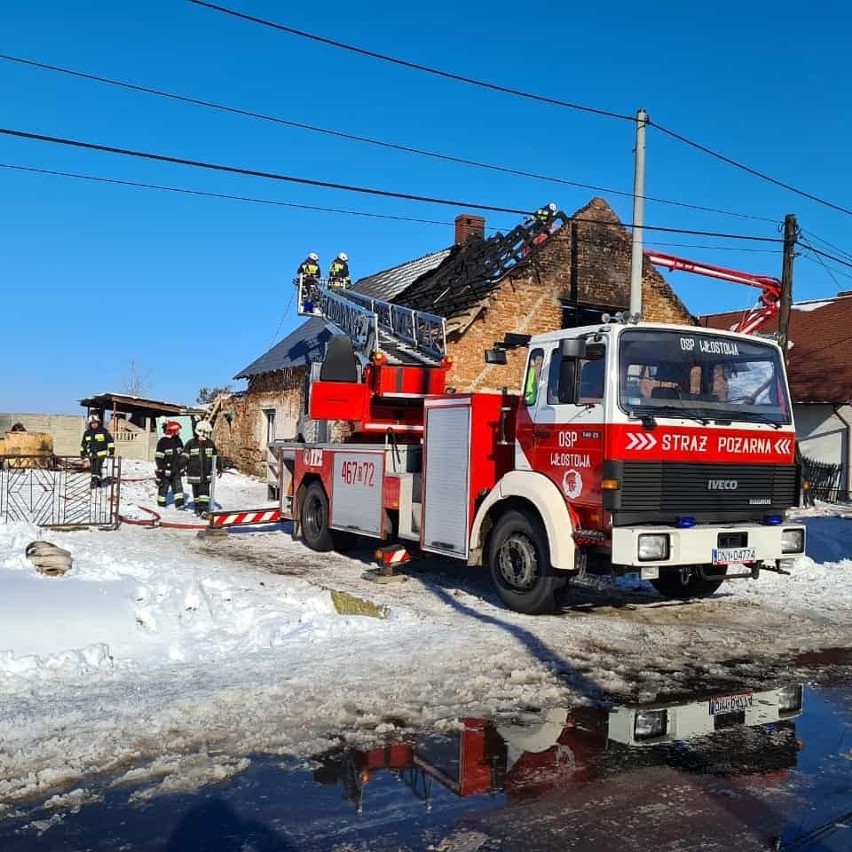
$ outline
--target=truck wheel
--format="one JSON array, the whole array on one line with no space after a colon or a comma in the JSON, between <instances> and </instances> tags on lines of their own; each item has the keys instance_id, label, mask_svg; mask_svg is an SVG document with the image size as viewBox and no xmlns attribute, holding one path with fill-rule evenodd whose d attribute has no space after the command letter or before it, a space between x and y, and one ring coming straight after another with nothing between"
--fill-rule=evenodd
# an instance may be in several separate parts
<instances>
[{"instance_id":1,"label":"truck wheel","mask_svg":"<svg viewBox=\"0 0 852 852\"><path fill-rule=\"evenodd\" d=\"M727 569L704 566L705 574L710 575L705 578L700 577L691 567L687 572L676 568L661 570L658 579L649 580L657 592L665 598L683 600L691 598L700 598L707 597L716 592L724 580Z\"/></svg>"},{"instance_id":2,"label":"truck wheel","mask_svg":"<svg viewBox=\"0 0 852 852\"><path fill-rule=\"evenodd\" d=\"M334 545L331 531L328 526L329 512L328 499L322 486L319 482L315 481L308 486L301 508L300 516L302 537L306 545L313 550L320 552L326 552L333 549Z\"/></svg>"},{"instance_id":3,"label":"truck wheel","mask_svg":"<svg viewBox=\"0 0 852 852\"><path fill-rule=\"evenodd\" d=\"M550 563L549 549L546 535L538 518L524 511L510 510L500 517L490 538L489 563L492 577L499 597L510 609L527 614L542 614L557 610L557 594L566 584L567 578L556 573Z\"/></svg>"}]
</instances>

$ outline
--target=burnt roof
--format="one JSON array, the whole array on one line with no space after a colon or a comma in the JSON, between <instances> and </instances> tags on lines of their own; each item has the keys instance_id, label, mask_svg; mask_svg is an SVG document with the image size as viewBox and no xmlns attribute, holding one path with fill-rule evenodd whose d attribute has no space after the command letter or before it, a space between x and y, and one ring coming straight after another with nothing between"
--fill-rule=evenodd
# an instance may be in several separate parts
<instances>
[{"instance_id":1,"label":"burnt roof","mask_svg":"<svg viewBox=\"0 0 852 852\"><path fill-rule=\"evenodd\" d=\"M788 362L789 382L793 401L799 403L852 404L852 359L849 355L849 348L852 343L852 293L844 293L831 299L805 301L794 304L790 314ZM699 317L700 324L709 328L730 329L742 318L742 312L729 312ZM777 332L777 317L761 328L761 332Z\"/></svg>"}]
</instances>

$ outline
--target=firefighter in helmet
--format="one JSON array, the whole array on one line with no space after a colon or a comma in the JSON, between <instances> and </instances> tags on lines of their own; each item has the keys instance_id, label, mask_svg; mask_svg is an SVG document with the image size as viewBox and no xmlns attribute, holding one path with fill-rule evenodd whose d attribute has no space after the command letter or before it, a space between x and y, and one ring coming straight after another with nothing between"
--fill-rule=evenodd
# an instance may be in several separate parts
<instances>
[{"instance_id":1,"label":"firefighter in helmet","mask_svg":"<svg viewBox=\"0 0 852 852\"><path fill-rule=\"evenodd\" d=\"M537 229L544 231L548 230L550 225L554 218L558 210L557 206L553 201L546 205L537 209L533 215L533 223Z\"/></svg>"},{"instance_id":2,"label":"firefighter in helmet","mask_svg":"<svg viewBox=\"0 0 852 852\"><path fill-rule=\"evenodd\" d=\"M157 443L155 454L155 480L157 484L158 492L157 502L159 507L165 507L167 503L168 491L172 490L175 509L180 510L184 508L184 496L181 478L183 441L180 437L181 426L179 422L171 420L163 424L163 435Z\"/></svg>"},{"instance_id":3,"label":"firefighter in helmet","mask_svg":"<svg viewBox=\"0 0 852 852\"><path fill-rule=\"evenodd\" d=\"M88 420L88 426L82 437L80 456L89 460L91 473L90 488L95 489L103 485L102 474L103 465L106 457L113 457L115 453L115 443L112 435L102 424L100 416L96 414L91 414Z\"/></svg>"},{"instance_id":4,"label":"firefighter in helmet","mask_svg":"<svg viewBox=\"0 0 852 852\"><path fill-rule=\"evenodd\" d=\"M311 313L316 300L321 274L318 254L311 251L297 269L296 285L300 290L300 297L302 301L302 307L305 312Z\"/></svg>"},{"instance_id":5,"label":"firefighter in helmet","mask_svg":"<svg viewBox=\"0 0 852 852\"><path fill-rule=\"evenodd\" d=\"M214 474L222 476L222 462L217 449L212 439L212 425L208 420L202 419L195 424L195 436L186 442L181 453L184 468L193 492L195 514L200 517L207 512L210 502L210 489Z\"/></svg>"},{"instance_id":6,"label":"firefighter in helmet","mask_svg":"<svg viewBox=\"0 0 852 852\"><path fill-rule=\"evenodd\" d=\"M351 287L351 282L348 264L348 255L344 252L340 252L330 266L329 271L329 287L341 289L345 289Z\"/></svg>"}]
</instances>

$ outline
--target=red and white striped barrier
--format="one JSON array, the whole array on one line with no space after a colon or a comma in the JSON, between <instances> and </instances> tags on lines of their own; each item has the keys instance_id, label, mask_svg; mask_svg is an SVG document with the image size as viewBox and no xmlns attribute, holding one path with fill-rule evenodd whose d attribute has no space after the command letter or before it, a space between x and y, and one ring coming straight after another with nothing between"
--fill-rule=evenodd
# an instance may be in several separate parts
<instances>
[{"instance_id":1,"label":"red and white striped barrier","mask_svg":"<svg viewBox=\"0 0 852 852\"><path fill-rule=\"evenodd\" d=\"M208 512L208 519L210 527L219 527L241 525L247 525L279 523L281 519L280 509L262 509L258 510L247 510L232 512Z\"/></svg>"}]
</instances>

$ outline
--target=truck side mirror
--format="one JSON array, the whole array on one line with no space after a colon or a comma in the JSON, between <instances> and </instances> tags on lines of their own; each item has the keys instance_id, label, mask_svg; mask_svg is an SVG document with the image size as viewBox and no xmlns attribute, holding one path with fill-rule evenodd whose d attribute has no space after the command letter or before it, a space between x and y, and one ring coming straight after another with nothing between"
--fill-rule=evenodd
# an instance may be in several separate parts
<instances>
[{"instance_id":1,"label":"truck side mirror","mask_svg":"<svg viewBox=\"0 0 852 852\"><path fill-rule=\"evenodd\" d=\"M586 351L586 342L585 338L567 338L560 341L559 353L562 358L579 359L585 357Z\"/></svg>"},{"instance_id":2,"label":"truck side mirror","mask_svg":"<svg viewBox=\"0 0 852 852\"><path fill-rule=\"evenodd\" d=\"M560 362L559 369L557 396L559 404L574 404L577 400L577 374L579 362L577 358L571 357L563 357Z\"/></svg>"}]
</instances>

